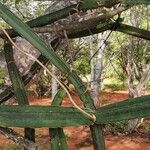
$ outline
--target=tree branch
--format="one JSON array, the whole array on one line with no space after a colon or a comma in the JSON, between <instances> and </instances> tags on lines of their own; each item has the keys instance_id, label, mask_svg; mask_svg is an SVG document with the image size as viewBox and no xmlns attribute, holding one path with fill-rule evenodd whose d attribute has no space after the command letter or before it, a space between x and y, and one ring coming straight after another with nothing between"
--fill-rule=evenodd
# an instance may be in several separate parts
<instances>
[{"instance_id":1,"label":"tree branch","mask_svg":"<svg viewBox=\"0 0 150 150\"><path fill-rule=\"evenodd\" d=\"M69 24L65 25L56 25L50 28L51 27L44 27L34 28L33 30L38 33L51 33L55 38L59 38L64 36L64 32L65 30L69 38L76 38L86 36L88 36L92 34L90 33L95 34L100 33L108 30L112 30L122 32L126 34L141 38L148 40L150 40L150 31L142 29L128 25L124 24L110 23L107 24L100 28L97 28L97 25L104 22L109 19L121 12L126 10L130 7L119 7L119 8L104 15L99 16L95 16L97 17L86 20L84 20L80 22L76 21L77 22L70 22ZM7 32L10 34L12 34L12 32ZM1 36L1 31L0 34Z\"/></svg>"},{"instance_id":2,"label":"tree branch","mask_svg":"<svg viewBox=\"0 0 150 150\"><path fill-rule=\"evenodd\" d=\"M85 9L83 3L79 4L75 4L65 8L52 13L40 16L35 19L32 20L25 23L28 24L31 28L35 27L39 27L44 26L50 24L51 24L56 21L61 19L78 12L81 10L84 11L88 10L87 9L86 7ZM106 3L100 5L100 3L98 6L98 2L94 7L90 8L87 8L90 9L94 9L98 7L102 7L107 6L107 4L110 8L111 5L111 7L120 2L119 0L116 0L112 2L109 2L109 5L108 4L108 0L106 0ZM15 30L11 29L8 29L6 30L9 35L9 36L13 38L14 37L19 36L19 35ZM6 38L5 34L0 30L0 38ZM96 0L98 1L100 0Z\"/></svg>"},{"instance_id":3,"label":"tree branch","mask_svg":"<svg viewBox=\"0 0 150 150\"><path fill-rule=\"evenodd\" d=\"M0 127L0 133L13 141L18 144L24 147L28 150L36 150L37 148L37 146L34 142L30 141L22 136L22 135L19 134L10 128Z\"/></svg>"},{"instance_id":4,"label":"tree branch","mask_svg":"<svg viewBox=\"0 0 150 150\"><path fill-rule=\"evenodd\" d=\"M36 62L34 62L30 69L27 73L28 74L26 74L22 77L24 84L25 85L26 85L31 81L34 76L35 75L43 68ZM13 90L11 87L7 87L9 88L6 88L6 90L0 94L0 104L1 104L9 99L14 95ZM43 65L46 65L48 63L48 59L46 58L42 55L40 55L38 59L39 61L43 63ZM55 50L57 49L59 41L57 40L55 41L53 41L52 46Z\"/></svg>"},{"instance_id":5,"label":"tree branch","mask_svg":"<svg viewBox=\"0 0 150 150\"><path fill-rule=\"evenodd\" d=\"M38 33L51 33L55 38L64 36L64 32L65 30L68 36L68 37L73 38L81 37L86 36L91 34L91 32L88 32L93 30L92 34L93 33L97 33L105 31L111 29L111 28L115 29L117 28L113 26L117 24L115 24L108 26L104 26L104 29L100 28L98 30L97 25L102 24L109 22L108 20L118 14L130 8L130 6L121 6L113 10L108 12L108 13L101 15L96 15L95 17L88 19L82 19L82 21L76 20L78 21L71 21L68 23L63 25L61 24L60 26L60 24L49 27L45 26L46 27L41 27L35 28L32 30ZM9 34L9 31L8 32Z\"/></svg>"},{"instance_id":6,"label":"tree branch","mask_svg":"<svg viewBox=\"0 0 150 150\"><path fill-rule=\"evenodd\" d=\"M68 25L64 25L63 27L58 26L52 29L47 27L35 28L34 30L37 32L43 33L48 32L55 34L55 38L61 37L64 36L63 31L65 30L68 36L68 38L74 38L91 35L91 33L94 34L102 32L109 30L114 29L114 25L116 27L116 23L109 23L106 25L100 28L97 28L97 23L98 25L100 21L104 21L107 18L111 17L119 12L120 12L128 8L119 8L119 10L115 10L108 15L108 13L104 18L104 15L94 18L80 22L73 23ZM118 25L116 29L115 27L115 31L119 31L130 35L142 38L148 40L150 40L150 31L149 31L142 29L123 24ZM33 65L30 70L23 78L25 85L27 85L35 74L37 73L37 70L35 69L39 68L40 69L36 62ZM10 86L4 92L0 94L0 104L13 96L13 92ZM41 60L39 61L45 61L46 64L47 59L41 55L39 58L41 57ZM11 33L9 33L10 35L14 32L11 31ZM0 36L2 36L1 33L0 31ZM55 43L54 41L55 45L57 43L58 45L58 42ZM54 29L55 33L53 31ZM57 41L57 39L55 40Z\"/></svg>"},{"instance_id":7,"label":"tree branch","mask_svg":"<svg viewBox=\"0 0 150 150\"><path fill-rule=\"evenodd\" d=\"M146 66L144 72L143 72L140 80L136 88L138 91L141 91L146 83L150 80L150 59Z\"/></svg>"},{"instance_id":8,"label":"tree branch","mask_svg":"<svg viewBox=\"0 0 150 150\"><path fill-rule=\"evenodd\" d=\"M134 36L140 38L147 40L150 40L150 31L142 29L128 25L124 24L120 24L118 28L117 27L116 31L122 32L126 34ZM113 24L112 25L113 27Z\"/></svg>"}]
</instances>

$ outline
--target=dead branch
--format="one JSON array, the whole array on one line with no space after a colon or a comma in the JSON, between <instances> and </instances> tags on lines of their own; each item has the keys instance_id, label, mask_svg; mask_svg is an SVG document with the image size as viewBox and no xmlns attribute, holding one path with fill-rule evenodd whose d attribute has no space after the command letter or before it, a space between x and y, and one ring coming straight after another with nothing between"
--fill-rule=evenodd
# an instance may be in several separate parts
<instances>
[{"instance_id":1,"label":"dead branch","mask_svg":"<svg viewBox=\"0 0 150 150\"><path fill-rule=\"evenodd\" d=\"M36 150L37 149L37 145L33 142L28 140L29 139L26 139L21 135L16 132L12 129L10 128L0 127L0 133L5 136L9 139L10 139L17 144L18 144L24 147L28 150Z\"/></svg>"}]
</instances>

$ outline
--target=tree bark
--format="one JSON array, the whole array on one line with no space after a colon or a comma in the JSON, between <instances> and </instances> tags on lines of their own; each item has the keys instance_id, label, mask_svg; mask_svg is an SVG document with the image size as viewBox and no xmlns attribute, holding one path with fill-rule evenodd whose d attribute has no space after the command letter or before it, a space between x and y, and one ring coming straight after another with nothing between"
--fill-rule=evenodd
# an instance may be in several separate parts
<instances>
[{"instance_id":1,"label":"tree bark","mask_svg":"<svg viewBox=\"0 0 150 150\"><path fill-rule=\"evenodd\" d=\"M58 88L57 81L53 78L52 77L52 82L51 86L52 92L52 98L53 100L58 90ZM53 64L52 66L52 74L56 76L57 76L57 69Z\"/></svg>"},{"instance_id":2,"label":"tree bark","mask_svg":"<svg viewBox=\"0 0 150 150\"><path fill-rule=\"evenodd\" d=\"M16 143L24 147L28 150L36 150L37 149L37 145L33 142L28 139L24 138L24 137L13 130L9 128L0 127L0 133L2 134Z\"/></svg>"},{"instance_id":3,"label":"tree bark","mask_svg":"<svg viewBox=\"0 0 150 150\"><path fill-rule=\"evenodd\" d=\"M108 34L106 33L108 32L103 32L105 33L98 34L97 43L98 50L96 51L98 51L95 56L95 63L94 60L94 54L92 44L90 41L90 51L91 59L90 63L91 67L91 95L94 101L95 106L100 106L101 104L100 100L99 99L100 92L101 86L101 78L105 64L104 63L104 55L106 51L106 46L105 39L106 39Z\"/></svg>"},{"instance_id":4,"label":"tree bark","mask_svg":"<svg viewBox=\"0 0 150 150\"><path fill-rule=\"evenodd\" d=\"M129 45L128 54L127 52L128 63L126 69L128 77L127 82L128 80L128 84L129 92L130 97L137 97L141 96L141 93L144 88L144 87L146 84L150 79L150 59L145 65L144 67L143 63L144 58L145 60L144 56L143 59L141 63L143 67L141 70L138 70L136 67L137 64L136 63L135 52L136 54L136 47L138 43L138 39L131 37L130 38L131 44ZM143 118L136 118L138 119L129 120L128 122L128 126L126 131L129 133L132 133L136 128L140 126L140 125L143 121ZM139 27L141 18L136 16L139 14L135 7L133 7L130 12L130 20L132 25L136 27ZM138 84L135 84L135 81L138 81ZM147 46L148 47L144 49L146 49L149 47ZM139 44L138 47L140 46ZM141 62L136 62L139 63Z\"/></svg>"}]
</instances>

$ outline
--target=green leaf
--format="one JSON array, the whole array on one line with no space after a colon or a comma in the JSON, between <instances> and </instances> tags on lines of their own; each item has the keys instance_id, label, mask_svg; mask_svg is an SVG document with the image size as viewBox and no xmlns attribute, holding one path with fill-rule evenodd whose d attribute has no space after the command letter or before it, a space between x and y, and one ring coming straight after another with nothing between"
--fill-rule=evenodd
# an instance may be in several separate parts
<instances>
[{"instance_id":1,"label":"green leaf","mask_svg":"<svg viewBox=\"0 0 150 150\"><path fill-rule=\"evenodd\" d=\"M75 87L81 98L81 99L85 104L85 106L91 109L95 109L93 101L88 92L84 92L86 91L86 89L78 75L77 75L75 71L71 70L67 64L54 52L52 48L47 46L44 42L45 41L41 40L34 32L33 33L30 27L24 23L10 11L4 5L0 3L0 16L10 25L21 35L34 46L48 59L62 72L68 76L68 78L72 83Z\"/></svg>"},{"instance_id":2,"label":"green leaf","mask_svg":"<svg viewBox=\"0 0 150 150\"><path fill-rule=\"evenodd\" d=\"M106 24L107 26L107 22L103 22L105 23L100 23L95 27L98 29L99 29L105 26Z\"/></svg>"},{"instance_id":3,"label":"green leaf","mask_svg":"<svg viewBox=\"0 0 150 150\"><path fill-rule=\"evenodd\" d=\"M66 137L64 132L62 128L51 129L50 127L49 131L50 131L51 147L52 150L66 150L68 149L67 144ZM60 88L54 98L52 104L52 106L57 106L61 105L62 101L63 100L65 95L66 95L66 91L62 88Z\"/></svg>"},{"instance_id":4,"label":"green leaf","mask_svg":"<svg viewBox=\"0 0 150 150\"><path fill-rule=\"evenodd\" d=\"M80 7L83 9L91 9L96 7L97 5L97 0L86 0L82 2L81 1Z\"/></svg>"},{"instance_id":5,"label":"green leaf","mask_svg":"<svg viewBox=\"0 0 150 150\"><path fill-rule=\"evenodd\" d=\"M7 66L9 74L12 84L14 91L14 93L18 102L19 105L27 105L29 104L28 100L24 86L24 84L22 80L21 75L20 76L19 71L14 61L13 52L13 48L11 44L10 45L9 41L6 41L4 44L5 60L6 58ZM24 133L25 131L25 138L30 139L30 140L35 141L35 130L30 128L25 128Z\"/></svg>"},{"instance_id":6,"label":"green leaf","mask_svg":"<svg viewBox=\"0 0 150 150\"><path fill-rule=\"evenodd\" d=\"M60 88L56 94L52 102L52 106L57 106L61 105L61 103L64 98L66 94L66 91L62 88Z\"/></svg>"},{"instance_id":7,"label":"green leaf","mask_svg":"<svg viewBox=\"0 0 150 150\"><path fill-rule=\"evenodd\" d=\"M67 150L68 149L67 144L66 137L64 133L62 128L57 128L55 129L51 129L50 133L51 145L51 150Z\"/></svg>"},{"instance_id":8,"label":"green leaf","mask_svg":"<svg viewBox=\"0 0 150 150\"><path fill-rule=\"evenodd\" d=\"M52 13L45 15L37 17L37 18L27 22L27 24L31 27L37 27L42 26L53 23L54 22L58 20L66 17L71 14L76 13L76 10L75 10L77 6L78 5L72 5L68 7Z\"/></svg>"},{"instance_id":9,"label":"green leaf","mask_svg":"<svg viewBox=\"0 0 150 150\"><path fill-rule=\"evenodd\" d=\"M14 91L14 93L18 102L20 105L24 105L28 104L28 101L26 93L22 79L20 73L19 75L19 71L14 61L13 54L13 49L11 44L7 43L5 45L4 43L4 48L5 56L7 64L7 66L9 74L12 84Z\"/></svg>"},{"instance_id":10,"label":"green leaf","mask_svg":"<svg viewBox=\"0 0 150 150\"><path fill-rule=\"evenodd\" d=\"M36 127L34 128L42 127L46 127L55 128L69 126L90 125L94 123L86 117L76 109L71 107L63 108L65 107L56 106L58 107L50 106L52 107L46 106L0 106L0 122L1 126L7 127L11 126L18 127ZM119 121L132 119L134 118L145 117L150 116L150 95L146 96L138 97L137 98L126 100L122 102L117 103L102 107L93 112L88 109L89 110L85 110L89 113L93 113L96 117L96 124L103 125L101 124L106 124ZM95 133L96 129L92 129Z\"/></svg>"},{"instance_id":11,"label":"green leaf","mask_svg":"<svg viewBox=\"0 0 150 150\"><path fill-rule=\"evenodd\" d=\"M64 108L59 106L55 107L56 106L26 106L22 105L24 106L0 106L0 125L4 127L22 127L22 128L26 127L39 128L43 127L54 128L61 128L67 126L73 126L86 125L90 125L93 123L90 119L86 117L80 112L76 109L71 107Z\"/></svg>"},{"instance_id":12,"label":"green leaf","mask_svg":"<svg viewBox=\"0 0 150 150\"><path fill-rule=\"evenodd\" d=\"M15 3L16 5L19 4L21 0L15 0Z\"/></svg>"},{"instance_id":13,"label":"green leaf","mask_svg":"<svg viewBox=\"0 0 150 150\"><path fill-rule=\"evenodd\" d=\"M101 12L101 13L106 14L108 11L106 9L102 9Z\"/></svg>"},{"instance_id":14,"label":"green leaf","mask_svg":"<svg viewBox=\"0 0 150 150\"><path fill-rule=\"evenodd\" d=\"M150 95L146 95L148 96L137 97L137 98L130 99L120 102L113 104L111 104L107 106L101 107L101 108L97 110L96 114L97 118L97 122L101 124L102 123L106 124L108 123L115 122L119 121L132 119L137 118L150 116Z\"/></svg>"},{"instance_id":15,"label":"green leaf","mask_svg":"<svg viewBox=\"0 0 150 150\"><path fill-rule=\"evenodd\" d=\"M124 17L119 17L117 20L118 23L122 23L124 21Z\"/></svg>"},{"instance_id":16,"label":"green leaf","mask_svg":"<svg viewBox=\"0 0 150 150\"><path fill-rule=\"evenodd\" d=\"M46 44L33 32L31 30L29 26L28 26L24 23L17 17L11 12L3 5L0 2L0 14L3 19L10 25L27 40L34 45L32 46L34 46L45 56L53 62L58 68L62 70L63 69L65 70L62 72L68 73L70 69L68 67L63 61L63 60L56 55L53 51L52 48L48 48Z\"/></svg>"}]
</instances>

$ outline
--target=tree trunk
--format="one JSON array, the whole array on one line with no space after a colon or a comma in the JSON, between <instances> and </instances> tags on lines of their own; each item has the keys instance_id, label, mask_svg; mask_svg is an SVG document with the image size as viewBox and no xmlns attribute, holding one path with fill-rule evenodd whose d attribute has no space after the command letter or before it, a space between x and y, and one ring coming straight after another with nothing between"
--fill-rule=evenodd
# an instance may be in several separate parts
<instances>
[{"instance_id":1,"label":"tree trunk","mask_svg":"<svg viewBox=\"0 0 150 150\"><path fill-rule=\"evenodd\" d=\"M141 96L141 93L143 89L144 88L146 83L150 80L150 59L147 63L143 63L145 62L145 57L142 58L144 59L140 61L142 62L138 62L137 63L135 54L138 52L136 50L138 45L138 48L140 45L138 39L131 37L130 40L131 41L128 50L127 57L128 61L126 69L128 78L127 81L128 81L129 95L131 97L137 97ZM130 12L130 20L132 25L136 27L139 27L140 23L140 17L137 17L139 13L138 12L136 9L136 7L133 7ZM128 126L126 131L129 133L131 133L143 122L143 118L139 118L137 119L129 120ZM137 69L137 64L140 63L141 63L142 69L140 70ZM148 47L146 44L144 47L144 51L147 51ZM137 82L138 80L138 84L135 84L135 80Z\"/></svg>"},{"instance_id":2,"label":"tree trunk","mask_svg":"<svg viewBox=\"0 0 150 150\"><path fill-rule=\"evenodd\" d=\"M129 98L134 98L140 96L141 90L138 90L136 86L134 85L135 77L135 71L133 63L134 63L134 53L133 55L134 47L134 43L132 38L131 37L132 44L128 50L127 55L127 60L128 62L126 67L127 75L128 78L127 79L128 88L129 92ZM128 126L126 130L127 133L131 133L142 123L143 119L144 118L140 119L142 118L138 118L134 119L128 121Z\"/></svg>"},{"instance_id":3,"label":"tree trunk","mask_svg":"<svg viewBox=\"0 0 150 150\"><path fill-rule=\"evenodd\" d=\"M101 86L101 78L104 67L104 59L103 57L105 53L106 49L106 47L105 40L107 36L107 32L99 34L98 33L97 45L98 47L97 52L94 59L93 55L94 57L94 50L92 44L92 37L90 37L90 42L89 40L90 46L90 55L91 59L90 63L91 69L91 95L94 101L95 106L100 106L101 104L100 99L99 101L99 97Z\"/></svg>"},{"instance_id":4,"label":"tree trunk","mask_svg":"<svg viewBox=\"0 0 150 150\"><path fill-rule=\"evenodd\" d=\"M51 86L52 92L52 100L54 98L58 90L58 87L57 82L53 77L52 80ZM52 74L56 76L57 76L57 69L53 64L52 66Z\"/></svg>"}]
</instances>

